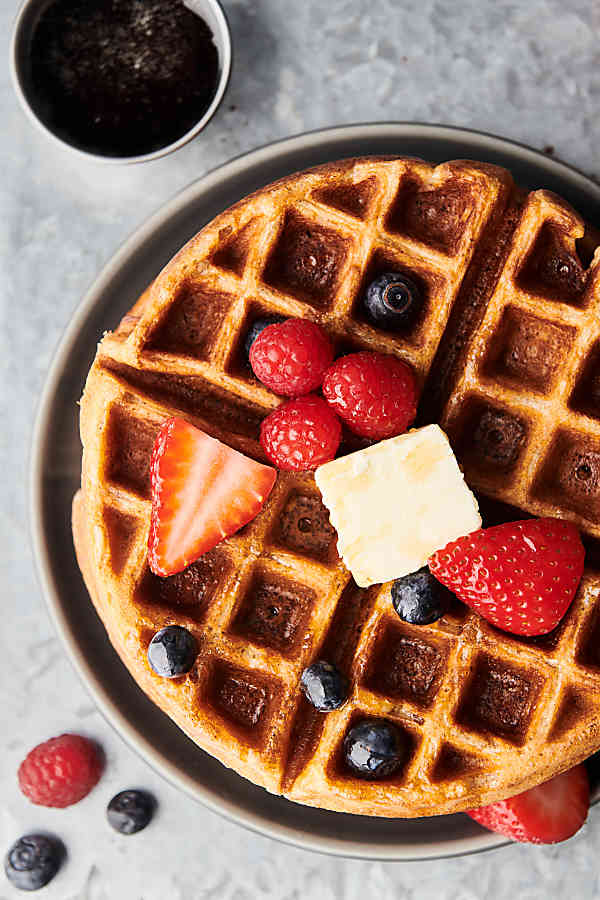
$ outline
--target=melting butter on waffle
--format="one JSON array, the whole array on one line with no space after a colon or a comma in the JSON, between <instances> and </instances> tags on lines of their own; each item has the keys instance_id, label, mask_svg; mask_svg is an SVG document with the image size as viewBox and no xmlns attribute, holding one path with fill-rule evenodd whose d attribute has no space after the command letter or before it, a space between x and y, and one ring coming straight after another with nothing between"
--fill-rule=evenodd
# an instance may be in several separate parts
<instances>
[{"instance_id":1,"label":"melting butter on waffle","mask_svg":"<svg viewBox=\"0 0 600 900\"><path fill-rule=\"evenodd\" d=\"M315 473L315 479L338 535L338 550L357 584L362 588L389 581L414 572L425 565L430 555L452 541L481 527L482 522L475 498L467 486L445 434L437 425L429 425L374 445L320 466Z\"/></svg>"}]
</instances>

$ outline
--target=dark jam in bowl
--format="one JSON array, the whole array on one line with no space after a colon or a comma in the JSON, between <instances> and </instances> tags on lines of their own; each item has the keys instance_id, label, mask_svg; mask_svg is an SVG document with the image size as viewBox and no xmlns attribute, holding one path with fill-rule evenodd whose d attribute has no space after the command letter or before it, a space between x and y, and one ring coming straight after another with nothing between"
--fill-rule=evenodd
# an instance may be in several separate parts
<instances>
[{"instance_id":1,"label":"dark jam in bowl","mask_svg":"<svg viewBox=\"0 0 600 900\"><path fill-rule=\"evenodd\" d=\"M32 36L30 63L33 95L30 99L36 114L53 133L79 149L109 157L127 157L147 154L167 146L185 135L206 112L216 92L219 76L219 59L212 33L206 23L177 0L54 0L42 14Z\"/></svg>"}]
</instances>

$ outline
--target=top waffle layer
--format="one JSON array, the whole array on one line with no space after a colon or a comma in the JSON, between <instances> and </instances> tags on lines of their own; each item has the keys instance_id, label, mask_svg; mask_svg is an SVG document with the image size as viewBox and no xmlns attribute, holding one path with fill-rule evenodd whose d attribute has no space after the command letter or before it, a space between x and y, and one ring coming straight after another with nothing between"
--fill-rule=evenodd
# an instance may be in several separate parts
<instances>
[{"instance_id":1,"label":"top waffle layer","mask_svg":"<svg viewBox=\"0 0 600 900\"><path fill-rule=\"evenodd\" d=\"M253 194L216 218L180 251L114 332L103 338L82 398L81 431L84 446L82 488L74 503L74 533L80 566L112 641L139 684L200 746L259 785L311 805L369 815L418 816L468 809L525 789L578 762L600 746L600 576L595 549L600 532L600 258L578 215L553 193L517 191L507 171L462 160L433 167L417 159L353 159L295 175ZM242 348L254 319L273 314L311 318L328 330L339 352L372 349L394 354L412 365L422 389L419 422L437 421L446 430L489 524L532 514L568 517L583 531L589 560L576 600L558 629L543 638L520 638L500 632L459 604L433 626L412 627L394 616L387 585L359 590L337 555L333 529L311 474L280 473L274 491L259 517L177 576L159 580L148 568L146 557L150 502L149 459L155 434L164 420L175 413L250 456L264 460L258 438L261 419L281 401L253 378ZM387 780L366 782L346 768L340 746L351 724L364 714L388 718L404 731L410 751L402 769ZM404 271L422 288L424 307L402 332L387 332L370 324L360 303L364 288L378 273ZM146 647L154 631L173 622L192 630L202 648L193 671L175 682L157 678L146 663ZM350 702L325 716L311 708L298 689L302 669L317 657L332 660L350 677ZM345 441L342 452L361 446L355 439Z\"/></svg>"}]
</instances>

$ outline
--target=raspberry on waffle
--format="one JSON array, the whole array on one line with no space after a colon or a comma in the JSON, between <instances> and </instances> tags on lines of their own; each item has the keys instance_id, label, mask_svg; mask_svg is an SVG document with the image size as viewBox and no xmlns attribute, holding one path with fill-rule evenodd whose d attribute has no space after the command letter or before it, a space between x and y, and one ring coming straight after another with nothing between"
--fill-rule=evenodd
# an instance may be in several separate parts
<instances>
[{"instance_id":1,"label":"raspberry on waffle","mask_svg":"<svg viewBox=\"0 0 600 900\"><path fill-rule=\"evenodd\" d=\"M585 227L573 209L548 191L521 192L504 169L462 160L434 167L415 159L366 158L342 161L286 178L246 198L208 224L175 257L114 333L104 336L87 381L80 411L83 452L82 489L74 500L73 530L81 570L110 638L138 683L198 745L260 786L306 804L365 815L422 816L476 808L536 785L600 748L600 576L592 546L600 534L600 259L579 255ZM281 401L254 378L243 347L255 321L274 316L309 318L328 332L338 354L368 350L394 355L412 366L422 395L416 423L438 422L447 430L470 485L479 491L485 524L538 515L569 518L581 529L591 550L578 594L560 626L544 637L522 638L502 633L459 604L432 625L414 626L400 621L392 608L389 584L359 590L337 556L334 534L311 473L282 472L258 518L177 575L163 579L153 576L146 561L150 506L149 460L155 435L166 418L180 416L250 457L266 462L259 440L260 423ZM407 752L402 766L382 780L364 781L345 764L342 749L347 733L364 718L386 719L398 728ZM362 305L366 286L385 272L403 273L423 296L418 313L393 331L378 326ZM179 679L160 679L149 667L145 651L155 631L172 623L191 630L200 650L191 672ZM325 715L312 708L299 688L302 671L316 659L332 662L350 684L349 702ZM345 435L341 452L362 446L360 439Z\"/></svg>"}]
</instances>

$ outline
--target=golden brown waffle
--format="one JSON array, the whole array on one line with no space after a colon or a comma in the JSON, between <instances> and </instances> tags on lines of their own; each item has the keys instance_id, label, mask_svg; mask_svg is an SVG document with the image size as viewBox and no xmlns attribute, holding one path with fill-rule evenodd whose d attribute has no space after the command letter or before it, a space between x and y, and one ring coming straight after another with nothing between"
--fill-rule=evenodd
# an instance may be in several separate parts
<instances>
[{"instance_id":1,"label":"golden brown waffle","mask_svg":"<svg viewBox=\"0 0 600 900\"><path fill-rule=\"evenodd\" d=\"M177 414L256 459L264 459L258 439L260 420L281 400L257 383L244 360L243 342L252 321L266 313L309 317L326 327L341 352L365 347L395 354L411 363L423 389L419 422L438 421L446 428L490 524L531 513L569 517L592 539L600 536L600 257L580 262L584 225L573 210L549 192L521 193L503 169L464 161L432 167L420 160L369 158L336 163L285 179L249 197L215 219L180 251L117 329L104 337L88 378L81 406L83 454L82 490L75 499L73 525L78 558L95 604L119 653L140 685L200 746L256 783L298 801L330 809L381 816L420 816L464 810L523 790L580 761L600 746L600 575L595 574L593 545L579 594L561 625L547 637L522 639L499 632L460 604L432 626L413 627L400 621L391 608L389 586L358 589L336 554L335 537L312 476L281 473L266 507L256 520L178 575L163 580L151 574L145 561L150 509L149 458L155 434L165 418ZM405 732L410 752L401 770L386 781L362 781L346 768L340 746L351 723L365 714L390 718ZM369 324L359 303L363 288L379 271L403 269L421 286L425 299L422 314L401 333L390 334ZM146 646L158 627L178 622L196 634L201 652L190 675L171 681L154 676L146 661ZM300 673L316 657L332 660L351 678L352 694L346 706L327 715L316 712L299 692Z\"/></svg>"}]
</instances>

